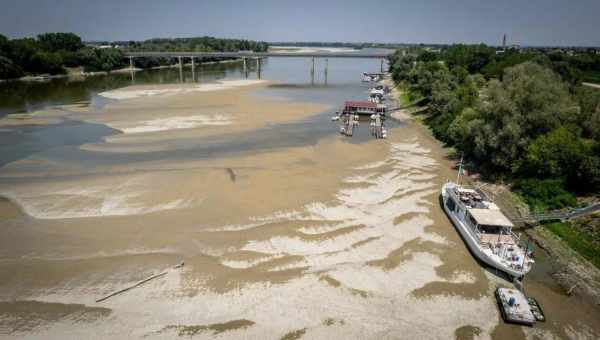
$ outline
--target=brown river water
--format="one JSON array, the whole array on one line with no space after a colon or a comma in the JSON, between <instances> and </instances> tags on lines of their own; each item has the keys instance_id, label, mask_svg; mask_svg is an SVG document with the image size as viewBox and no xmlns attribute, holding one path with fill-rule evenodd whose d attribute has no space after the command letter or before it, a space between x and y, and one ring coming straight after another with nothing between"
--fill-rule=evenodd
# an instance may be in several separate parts
<instances>
[{"instance_id":1,"label":"brown river water","mask_svg":"<svg viewBox=\"0 0 600 340\"><path fill-rule=\"evenodd\" d=\"M48 88L45 95L56 100L33 99L25 106L16 98L6 110L26 113L0 119L0 162L0 264L0 338L56 339L75 338L158 338L330 339L345 338L370 339L597 339L600 335L600 309L574 297L566 297L550 279L548 261L540 251L534 271L525 280L525 291L540 301L549 320L532 328L507 325L501 321L493 295L494 288L512 284L476 262L438 204L441 185L456 174L444 148L420 125L407 118L388 120L388 140L376 140L369 136L367 122L352 139L338 135L338 125L329 119L344 99L363 99L368 85L359 83L360 71L376 71L380 63L360 60L329 61L329 84L309 82L307 60L265 60L260 81L253 72L247 80L235 65L205 71L202 82L179 82L169 69L138 74L133 85L123 78L94 80L103 85L85 84L87 90L64 97ZM161 276L99 303L98 299L163 271Z\"/></svg>"}]
</instances>

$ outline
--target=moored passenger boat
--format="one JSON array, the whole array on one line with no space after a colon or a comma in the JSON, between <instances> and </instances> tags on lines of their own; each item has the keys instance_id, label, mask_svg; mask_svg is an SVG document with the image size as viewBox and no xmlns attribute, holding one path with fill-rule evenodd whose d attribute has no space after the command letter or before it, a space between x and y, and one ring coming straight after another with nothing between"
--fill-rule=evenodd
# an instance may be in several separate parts
<instances>
[{"instance_id":1,"label":"moored passenger boat","mask_svg":"<svg viewBox=\"0 0 600 340\"><path fill-rule=\"evenodd\" d=\"M512 231L513 223L500 211L499 207L490 200L479 190L465 187L453 182L447 182L442 188L443 208L452 222L475 257L488 265L506 273L516 278L521 278L531 269L534 262L527 248L520 245L520 238Z\"/></svg>"}]
</instances>

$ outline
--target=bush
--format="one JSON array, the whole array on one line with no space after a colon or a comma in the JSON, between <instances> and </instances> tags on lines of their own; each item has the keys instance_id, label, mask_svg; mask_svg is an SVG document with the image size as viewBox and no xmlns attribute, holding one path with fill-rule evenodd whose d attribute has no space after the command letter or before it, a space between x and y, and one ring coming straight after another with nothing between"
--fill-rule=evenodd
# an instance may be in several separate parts
<instances>
[{"instance_id":1,"label":"bush","mask_svg":"<svg viewBox=\"0 0 600 340\"><path fill-rule=\"evenodd\" d=\"M578 230L572 223L552 223L544 225L546 228L566 242L569 246L580 254L585 258L592 262L596 267L600 268L600 246L594 241L594 237L582 230Z\"/></svg>"},{"instance_id":2,"label":"bush","mask_svg":"<svg viewBox=\"0 0 600 340\"><path fill-rule=\"evenodd\" d=\"M36 52L31 59L31 63L29 71L33 73L42 74L46 73L53 74L63 74L66 72L62 66L62 61L60 57L57 53L47 52Z\"/></svg>"},{"instance_id":3,"label":"bush","mask_svg":"<svg viewBox=\"0 0 600 340\"><path fill-rule=\"evenodd\" d=\"M565 190L565 185L563 179L544 179L531 178L519 180L515 183L515 188L529 206L532 211L543 211L575 206L577 202L574 195Z\"/></svg>"},{"instance_id":4,"label":"bush","mask_svg":"<svg viewBox=\"0 0 600 340\"><path fill-rule=\"evenodd\" d=\"M81 38L75 34L71 33L62 33L46 33L38 35L38 41L41 48L46 51L53 52L61 51L61 50L74 52L78 50L83 47L83 44Z\"/></svg>"},{"instance_id":5,"label":"bush","mask_svg":"<svg viewBox=\"0 0 600 340\"><path fill-rule=\"evenodd\" d=\"M123 56L121 51L116 49L104 49L84 48L79 51L79 59L86 72L109 71L124 65Z\"/></svg>"},{"instance_id":6,"label":"bush","mask_svg":"<svg viewBox=\"0 0 600 340\"><path fill-rule=\"evenodd\" d=\"M11 59L1 56L0 57L0 79L11 79L21 77L23 74L22 70L16 65L14 63Z\"/></svg>"}]
</instances>

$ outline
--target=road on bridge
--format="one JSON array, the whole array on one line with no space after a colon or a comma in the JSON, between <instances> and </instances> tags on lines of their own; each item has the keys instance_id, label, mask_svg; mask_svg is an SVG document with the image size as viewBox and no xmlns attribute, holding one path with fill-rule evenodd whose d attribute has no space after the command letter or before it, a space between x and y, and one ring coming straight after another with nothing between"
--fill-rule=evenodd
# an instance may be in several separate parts
<instances>
[{"instance_id":1,"label":"road on bridge","mask_svg":"<svg viewBox=\"0 0 600 340\"><path fill-rule=\"evenodd\" d=\"M235 52L159 52L146 51L148 52L125 52L124 56L129 58L144 57L158 57L173 58L177 57L190 58L249 58L277 57L316 58L362 58L381 59L389 57L395 51L361 52L363 51L351 52L266 52L251 52L247 51Z\"/></svg>"}]
</instances>

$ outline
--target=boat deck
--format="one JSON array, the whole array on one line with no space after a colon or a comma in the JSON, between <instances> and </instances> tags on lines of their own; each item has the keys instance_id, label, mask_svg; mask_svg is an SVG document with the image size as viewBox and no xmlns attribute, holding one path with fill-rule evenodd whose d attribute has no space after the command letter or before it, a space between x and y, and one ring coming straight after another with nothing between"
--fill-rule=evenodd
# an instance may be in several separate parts
<instances>
[{"instance_id":1,"label":"boat deck","mask_svg":"<svg viewBox=\"0 0 600 340\"><path fill-rule=\"evenodd\" d=\"M503 235L497 234L487 234L483 233L479 234L480 243L499 244L515 244L514 239L511 235L501 234Z\"/></svg>"},{"instance_id":2,"label":"boat deck","mask_svg":"<svg viewBox=\"0 0 600 340\"><path fill-rule=\"evenodd\" d=\"M498 288L496 291L496 296L502 316L505 322L516 323L531 326L536 322L536 319L532 312L527 299L523 293L516 289L502 288Z\"/></svg>"}]
</instances>

